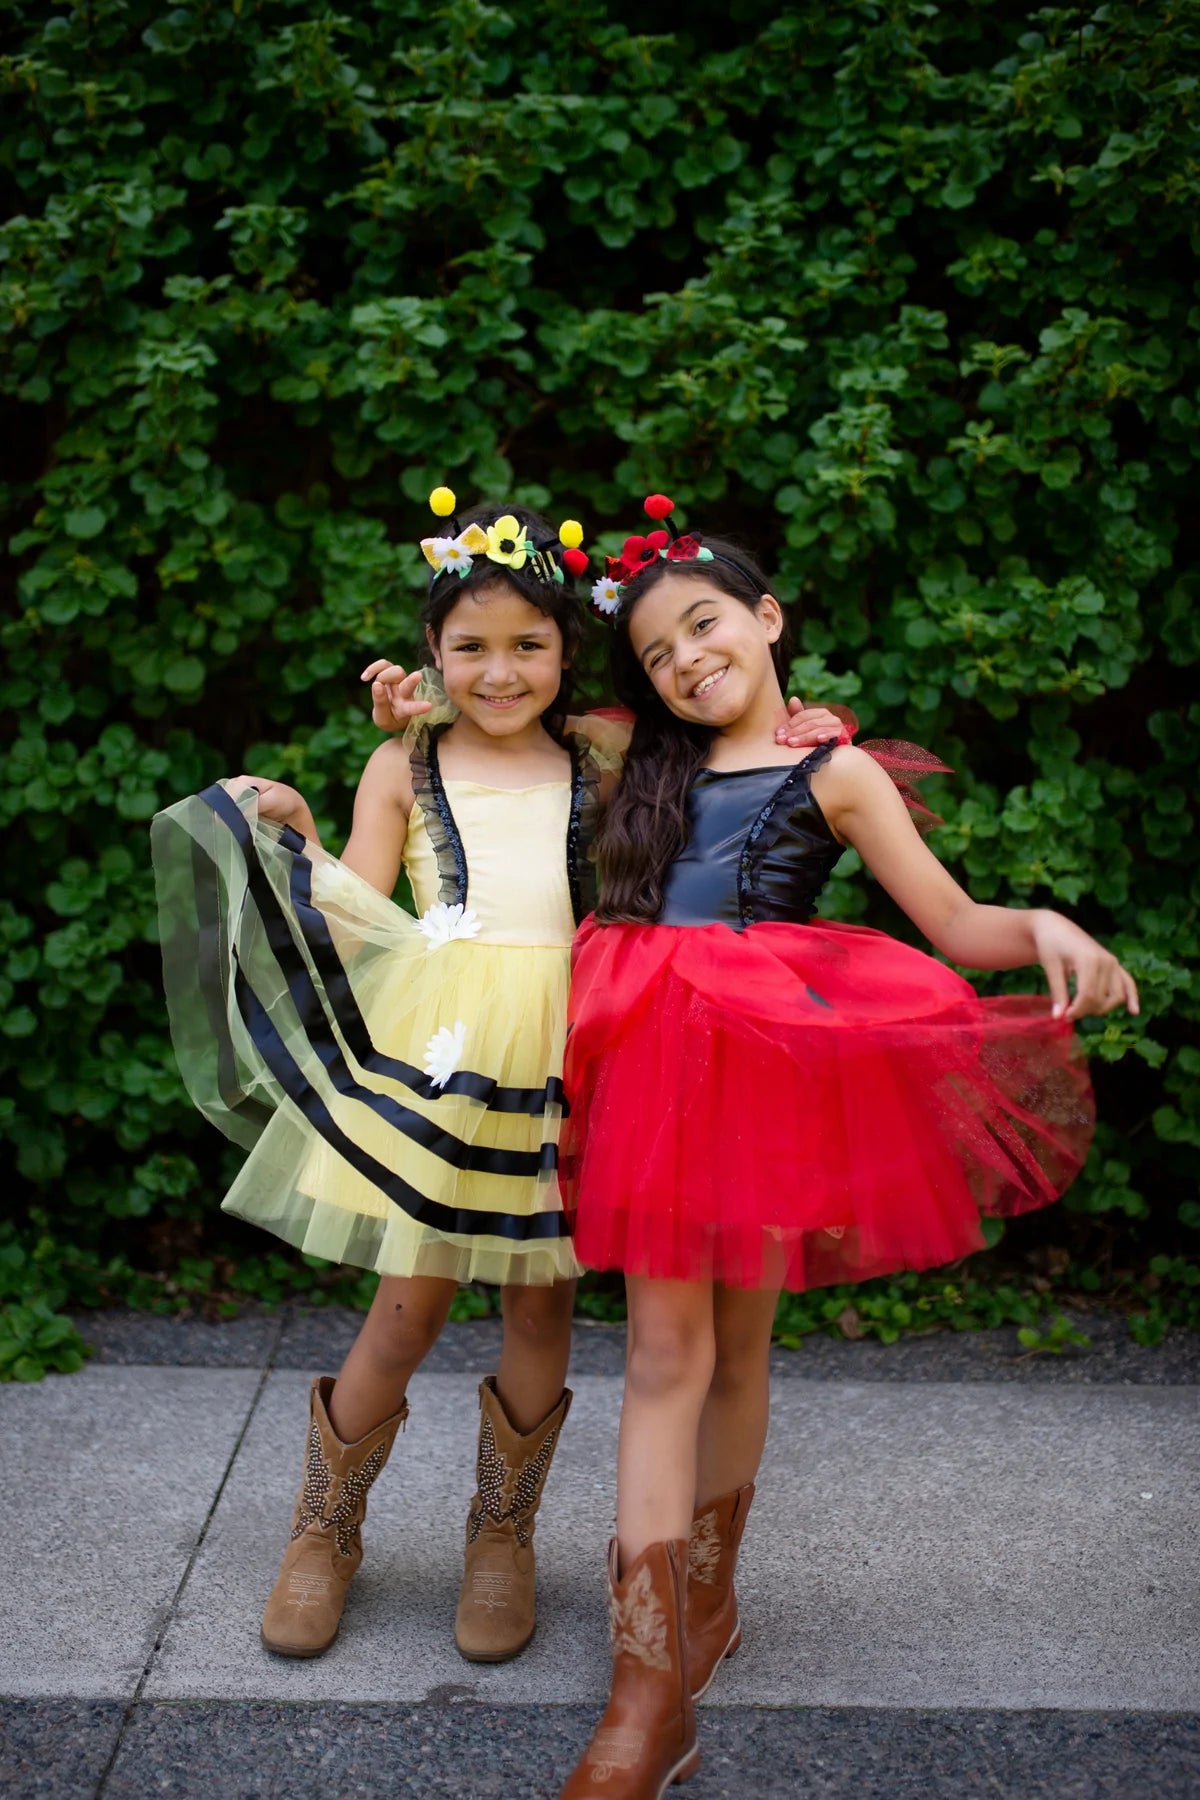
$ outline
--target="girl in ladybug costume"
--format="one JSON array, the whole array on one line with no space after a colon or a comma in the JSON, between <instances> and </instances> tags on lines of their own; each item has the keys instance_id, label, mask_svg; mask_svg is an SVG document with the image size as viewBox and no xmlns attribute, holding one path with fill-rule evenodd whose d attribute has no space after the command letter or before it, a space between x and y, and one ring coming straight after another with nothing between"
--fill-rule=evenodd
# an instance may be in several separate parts
<instances>
[{"instance_id":1,"label":"girl in ladybug costume","mask_svg":"<svg viewBox=\"0 0 1200 1800\"><path fill-rule=\"evenodd\" d=\"M570 1103L559 1164L581 1262L626 1273L630 1330L618 1463L617 1534L609 1558L614 1672L610 1703L563 1795L649 1800L698 1766L693 1703L741 1640L733 1571L767 1431L769 1342L778 1293L947 1263L984 1246L980 1215L1013 1215L1054 1201L1083 1165L1094 1123L1091 1088L1072 1022L1138 1001L1133 981L1112 955L1057 912L975 904L924 845L894 765L915 760L900 747L856 748L846 740L801 753L771 742L788 670L783 613L756 561L731 542L671 535L669 499L653 495L645 507L660 529L630 541L592 597L612 618L615 693L638 716L623 776L599 835L601 902L575 939L564 1080ZM1042 963L1051 995L981 999L952 968L877 931L814 918L819 892L848 845L949 962L988 970Z\"/></svg>"}]
</instances>

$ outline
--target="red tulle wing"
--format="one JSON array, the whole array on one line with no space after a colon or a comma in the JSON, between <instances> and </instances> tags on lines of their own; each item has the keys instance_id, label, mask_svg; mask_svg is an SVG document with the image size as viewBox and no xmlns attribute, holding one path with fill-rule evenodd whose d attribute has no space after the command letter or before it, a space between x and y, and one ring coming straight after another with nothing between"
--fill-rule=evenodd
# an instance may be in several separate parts
<instances>
[{"instance_id":1,"label":"red tulle wing","mask_svg":"<svg viewBox=\"0 0 1200 1800\"><path fill-rule=\"evenodd\" d=\"M920 832L925 833L944 822L927 806L915 784L928 776L953 772L951 768L923 747L903 740L879 739L865 741L859 746L881 766L893 781ZM836 705L826 708L842 721L843 734L839 741L851 743L860 728L858 718L850 708Z\"/></svg>"},{"instance_id":2,"label":"red tulle wing","mask_svg":"<svg viewBox=\"0 0 1200 1800\"><path fill-rule=\"evenodd\" d=\"M921 746L902 740L883 739L865 741L859 746L882 767L892 780L920 831L925 832L943 823L943 819L929 808L914 784L924 778L935 774L952 773L950 767Z\"/></svg>"}]
</instances>

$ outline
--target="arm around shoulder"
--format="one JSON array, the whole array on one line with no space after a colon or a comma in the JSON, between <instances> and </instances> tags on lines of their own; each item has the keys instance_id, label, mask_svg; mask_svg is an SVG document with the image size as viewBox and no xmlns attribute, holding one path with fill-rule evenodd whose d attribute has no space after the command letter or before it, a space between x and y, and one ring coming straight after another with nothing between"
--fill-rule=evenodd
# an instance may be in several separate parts
<instances>
[{"instance_id":1,"label":"arm around shoulder","mask_svg":"<svg viewBox=\"0 0 1200 1800\"><path fill-rule=\"evenodd\" d=\"M633 730L632 717L620 716L614 718L601 713L590 712L585 714L569 716L565 723L568 734L585 737L595 752L619 765L628 752Z\"/></svg>"}]
</instances>

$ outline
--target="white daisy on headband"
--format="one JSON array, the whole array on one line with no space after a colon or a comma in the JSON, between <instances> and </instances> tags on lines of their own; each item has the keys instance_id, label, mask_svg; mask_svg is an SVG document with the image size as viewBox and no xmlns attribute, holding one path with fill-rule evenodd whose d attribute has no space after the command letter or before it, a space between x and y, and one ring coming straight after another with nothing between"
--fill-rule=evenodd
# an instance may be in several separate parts
<instances>
[{"instance_id":1,"label":"white daisy on headband","mask_svg":"<svg viewBox=\"0 0 1200 1800\"><path fill-rule=\"evenodd\" d=\"M488 551L488 539L478 525L472 524L456 536L437 536L420 539L420 546L427 561L437 575L450 568L463 577L471 570L473 555Z\"/></svg>"},{"instance_id":2,"label":"white daisy on headband","mask_svg":"<svg viewBox=\"0 0 1200 1800\"><path fill-rule=\"evenodd\" d=\"M472 557L459 538L435 538L433 543L434 553L438 556L441 568L452 568L462 573L468 572L472 563Z\"/></svg>"},{"instance_id":3,"label":"white daisy on headband","mask_svg":"<svg viewBox=\"0 0 1200 1800\"><path fill-rule=\"evenodd\" d=\"M591 591L591 599L594 606L603 613L610 616L615 614L619 607L621 590L620 585L611 577L606 576L595 583Z\"/></svg>"}]
</instances>

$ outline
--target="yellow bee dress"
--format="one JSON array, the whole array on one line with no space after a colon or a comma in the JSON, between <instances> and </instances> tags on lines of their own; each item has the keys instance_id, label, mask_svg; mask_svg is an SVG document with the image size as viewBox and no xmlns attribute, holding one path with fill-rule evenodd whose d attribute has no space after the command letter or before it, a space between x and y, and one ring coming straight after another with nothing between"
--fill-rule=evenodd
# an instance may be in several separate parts
<instances>
[{"instance_id":1,"label":"yellow bee dress","mask_svg":"<svg viewBox=\"0 0 1200 1800\"><path fill-rule=\"evenodd\" d=\"M578 1273L557 1185L557 1145L571 940L594 895L593 837L600 775L620 764L590 738L573 739L571 778L514 791L441 778L433 732L416 735L410 752L415 795L403 859L420 917L412 916L296 831L258 818L253 792L234 799L220 783L156 816L152 832L168 1008L178 1063L189 1093L204 1115L250 1153L222 1206L311 1254L393 1275L425 1275L500 1283L545 1284Z\"/></svg>"}]
</instances>

